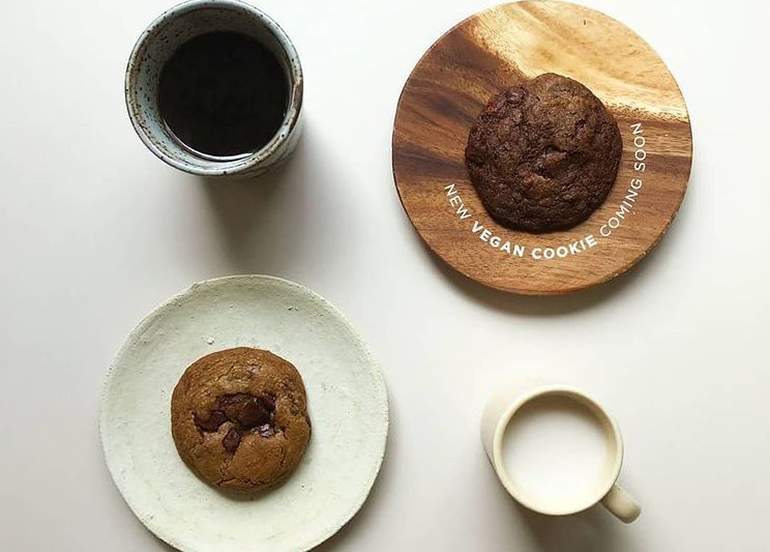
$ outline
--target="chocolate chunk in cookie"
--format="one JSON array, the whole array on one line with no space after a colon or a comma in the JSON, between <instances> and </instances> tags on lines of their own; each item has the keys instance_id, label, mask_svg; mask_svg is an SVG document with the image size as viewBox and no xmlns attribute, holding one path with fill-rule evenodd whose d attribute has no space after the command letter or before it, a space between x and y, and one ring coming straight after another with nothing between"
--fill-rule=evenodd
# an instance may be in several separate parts
<instances>
[{"instance_id":1,"label":"chocolate chunk in cookie","mask_svg":"<svg viewBox=\"0 0 770 552\"><path fill-rule=\"evenodd\" d=\"M258 425L272 423L275 407L275 401L265 396L255 396L245 393L239 393L234 395L226 395L220 396L217 400L217 409L222 410L230 421L238 424L244 428L250 429Z\"/></svg>"},{"instance_id":2,"label":"chocolate chunk in cookie","mask_svg":"<svg viewBox=\"0 0 770 552\"><path fill-rule=\"evenodd\" d=\"M240 443L241 439L241 435L236 428L231 428L225 436L222 442L223 446L225 450L231 453L235 453Z\"/></svg>"},{"instance_id":3,"label":"chocolate chunk in cookie","mask_svg":"<svg viewBox=\"0 0 770 552\"><path fill-rule=\"evenodd\" d=\"M223 447L230 452L234 452L240 442L240 436L257 427L257 432L264 437L269 437L275 434L274 424L275 404L275 398L267 395L257 396L245 393L222 395L216 398L214 407L205 418L196 413L194 417L195 424L201 432L217 432L221 425L229 421L233 426L223 440Z\"/></svg>"},{"instance_id":4,"label":"chocolate chunk in cookie","mask_svg":"<svg viewBox=\"0 0 770 552\"><path fill-rule=\"evenodd\" d=\"M548 72L523 84L506 90L491 99L477 119L470 132L465 157L470 178L485 208L498 223L509 228L537 233L566 229L583 222L604 201L615 181L622 152L622 140L616 121L601 102L590 90L575 80Z\"/></svg>"}]
</instances>

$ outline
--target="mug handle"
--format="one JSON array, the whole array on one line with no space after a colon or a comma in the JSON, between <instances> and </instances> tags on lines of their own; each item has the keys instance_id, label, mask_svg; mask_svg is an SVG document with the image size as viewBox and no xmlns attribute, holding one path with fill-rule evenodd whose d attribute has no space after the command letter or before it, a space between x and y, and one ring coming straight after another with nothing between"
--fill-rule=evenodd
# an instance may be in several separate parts
<instances>
[{"instance_id":1,"label":"mug handle","mask_svg":"<svg viewBox=\"0 0 770 552\"><path fill-rule=\"evenodd\" d=\"M625 523L632 523L640 514L641 508L633 497L619 485L615 483L608 493L604 497L601 501L603 506L619 519Z\"/></svg>"}]
</instances>

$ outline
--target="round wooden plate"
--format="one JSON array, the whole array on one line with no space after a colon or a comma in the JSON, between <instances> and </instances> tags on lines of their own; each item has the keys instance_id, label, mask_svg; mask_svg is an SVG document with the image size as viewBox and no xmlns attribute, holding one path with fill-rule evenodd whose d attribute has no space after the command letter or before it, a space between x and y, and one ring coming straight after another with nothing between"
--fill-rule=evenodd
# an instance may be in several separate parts
<instances>
[{"instance_id":1,"label":"round wooden plate","mask_svg":"<svg viewBox=\"0 0 770 552\"><path fill-rule=\"evenodd\" d=\"M692 151L691 129L684 99L671 73L653 49L626 26L597 11L569 3L550 1L524 1L499 6L469 17L441 37L420 60L405 84L397 109L393 137L393 166L395 181L404 208L421 237L436 254L461 273L493 288L524 294L559 294L579 290L607 281L629 269L660 240L680 207L689 179ZM507 229L494 222L484 209L468 177L464 163L464 151L471 125L489 99L501 90L549 71L579 80L604 102L617 120L623 140L623 152L617 180L604 204L585 222L569 230L538 235Z\"/></svg>"}]
</instances>

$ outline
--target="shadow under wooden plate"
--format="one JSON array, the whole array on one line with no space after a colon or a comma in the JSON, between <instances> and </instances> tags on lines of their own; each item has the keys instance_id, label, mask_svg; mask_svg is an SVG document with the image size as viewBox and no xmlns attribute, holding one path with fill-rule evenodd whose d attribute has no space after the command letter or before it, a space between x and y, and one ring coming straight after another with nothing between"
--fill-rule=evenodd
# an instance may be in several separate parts
<instances>
[{"instance_id":1,"label":"shadow under wooden plate","mask_svg":"<svg viewBox=\"0 0 770 552\"><path fill-rule=\"evenodd\" d=\"M502 5L469 17L441 37L420 60L405 84L398 106L393 133L393 172L401 202L416 230L431 250L460 273L486 285L505 291L536 295L559 294L580 290L608 281L629 269L657 244L676 215L687 188L692 160L691 130L686 105L675 80L654 50L626 26L599 12L570 3L551 1L525 1ZM467 175L463 158L470 126L487 101L501 90L548 71L581 81L598 96L617 119L624 145L617 181L606 200L585 222L569 230L538 235L510 230L499 225L486 213Z\"/></svg>"}]
</instances>

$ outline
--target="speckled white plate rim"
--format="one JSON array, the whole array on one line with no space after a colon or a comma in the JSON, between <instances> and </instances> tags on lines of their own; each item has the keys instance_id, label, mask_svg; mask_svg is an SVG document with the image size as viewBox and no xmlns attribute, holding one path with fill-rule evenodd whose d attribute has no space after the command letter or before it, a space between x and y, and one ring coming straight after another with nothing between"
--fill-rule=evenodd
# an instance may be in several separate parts
<instances>
[{"instance_id":1,"label":"speckled white plate rim","mask_svg":"<svg viewBox=\"0 0 770 552\"><path fill-rule=\"evenodd\" d=\"M382 392L383 421L384 425L381 451L372 467L366 485L362 487L359 499L353 502L347 514L340 519L333 529L310 542L302 545L302 550L310 550L318 546L333 536L353 518L363 506L369 495L379 473L384 459L389 431L389 400L384 376L366 344L344 314L325 298L317 293L301 284L280 277L263 274L242 274L219 277L196 282L158 305L142 318L125 339L112 361L103 381L98 407L99 438L103 456L112 480L124 501L135 516L144 526L158 538L176 549L188 552L199 552L196 548L185 547L177 538L154 520L152 515L141 512L126 496L116 476L105 441L105 433L107 422L107 415L105 406L112 380L121 358L131 347L146 328L158 315L192 294L200 288L232 282L257 281L268 281L291 288L298 293L306 295L323 306L339 320L349 331L364 354L371 374L375 379Z\"/></svg>"}]
</instances>

